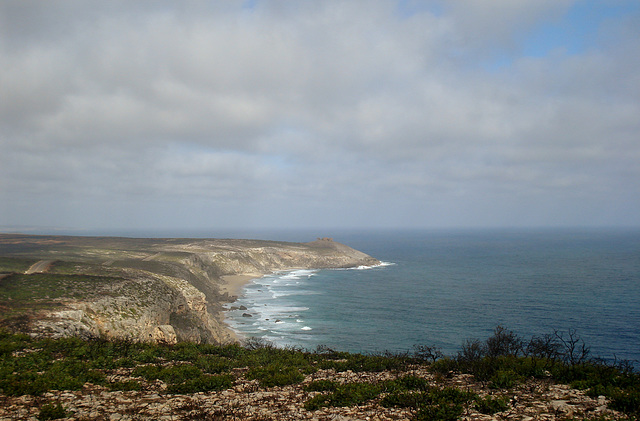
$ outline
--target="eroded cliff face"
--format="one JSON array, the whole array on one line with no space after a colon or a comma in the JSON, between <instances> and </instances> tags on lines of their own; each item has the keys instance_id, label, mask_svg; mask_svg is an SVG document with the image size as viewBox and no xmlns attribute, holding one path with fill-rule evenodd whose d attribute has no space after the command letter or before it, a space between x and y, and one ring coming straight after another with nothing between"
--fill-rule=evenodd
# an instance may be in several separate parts
<instances>
[{"instance_id":1,"label":"eroded cliff face","mask_svg":"<svg viewBox=\"0 0 640 421\"><path fill-rule=\"evenodd\" d=\"M92 296L81 299L66 299L62 301L65 309L46 313L34 323L34 332L43 336L70 336L120 338L171 343L179 341L188 341L212 343L226 343L234 338L216 315L209 312L205 294L183 279L154 274L139 272L108 290L97 291Z\"/></svg>"},{"instance_id":2,"label":"eroded cliff face","mask_svg":"<svg viewBox=\"0 0 640 421\"><path fill-rule=\"evenodd\" d=\"M248 240L122 239L71 237L41 237L0 235L0 250L5 256L10 248L7 244L22 244L17 255L24 257L25 243L38 243L37 250L30 249L28 254L34 258L55 261L48 269L52 275L63 266L68 273L71 262L77 263L72 271L104 277L105 282L94 284L80 295L70 280L66 284L70 292L55 299L55 310L39 310L30 325L31 333L46 336L71 336L121 338L172 343L179 341L190 341L212 343L226 343L234 340L234 335L224 324L221 305L233 299L220 291L224 275L247 274L266 274L274 271L303 268L337 268L379 264L375 258L329 239L322 239L309 243L290 243Z\"/></svg>"}]
</instances>

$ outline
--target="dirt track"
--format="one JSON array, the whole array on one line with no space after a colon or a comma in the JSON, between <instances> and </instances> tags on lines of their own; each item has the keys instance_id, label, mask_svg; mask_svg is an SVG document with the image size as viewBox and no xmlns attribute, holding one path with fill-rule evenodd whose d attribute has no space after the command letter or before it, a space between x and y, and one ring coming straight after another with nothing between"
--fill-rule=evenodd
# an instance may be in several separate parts
<instances>
[{"instance_id":1,"label":"dirt track","mask_svg":"<svg viewBox=\"0 0 640 421\"><path fill-rule=\"evenodd\" d=\"M53 263L53 261L51 260L42 260L33 264L25 273L26 274L41 273L47 272Z\"/></svg>"}]
</instances>

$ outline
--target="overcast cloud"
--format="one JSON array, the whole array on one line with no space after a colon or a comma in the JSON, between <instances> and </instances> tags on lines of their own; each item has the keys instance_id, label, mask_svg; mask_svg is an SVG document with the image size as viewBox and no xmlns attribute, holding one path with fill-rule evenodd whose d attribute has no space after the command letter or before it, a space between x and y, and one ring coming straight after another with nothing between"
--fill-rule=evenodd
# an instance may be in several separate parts
<instances>
[{"instance_id":1,"label":"overcast cloud","mask_svg":"<svg viewBox=\"0 0 640 421\"><path fill-rule=\"evenodd\" d=\"M0 3L0 227L28 226L101 229L255 227L457 227L480 226L640 226L640 8L635 0L606 2L566 0L422 1L417 0L235 1L132 2L7 0Z\"/></svg>"}]
</instances>

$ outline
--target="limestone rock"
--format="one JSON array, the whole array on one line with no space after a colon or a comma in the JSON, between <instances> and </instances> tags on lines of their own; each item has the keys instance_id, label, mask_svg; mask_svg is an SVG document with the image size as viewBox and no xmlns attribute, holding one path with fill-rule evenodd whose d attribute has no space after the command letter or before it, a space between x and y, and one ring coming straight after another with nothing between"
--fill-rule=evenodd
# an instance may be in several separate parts
<instances>
[{"instance_id":1,"label":"limestone rock","mask_svg":"<svg viewBox=\"0 0 640 421\"><path fill-rule=\"evenodd\" d=\"M177 338L176 333L172 325L161 325L156 328L153 336L153 340L157 342L165 343L169 344L173 344L177 343Z\"/></svg>"}]
</instances>

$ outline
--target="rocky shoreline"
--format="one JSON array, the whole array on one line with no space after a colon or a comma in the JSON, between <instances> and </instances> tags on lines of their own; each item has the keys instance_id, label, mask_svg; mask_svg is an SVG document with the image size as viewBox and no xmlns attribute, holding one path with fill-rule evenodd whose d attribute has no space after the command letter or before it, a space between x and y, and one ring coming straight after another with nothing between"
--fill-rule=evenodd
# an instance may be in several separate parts
<instances>
[{"instance_id":1,"label":"rocky shoreline","mask_svg":"<svg viewBox=\"0 0 640 421\"><path fill-rule=\"evenodd\" d=\"M41 236L10 234L0 234L0 256L8 269L0 268L0 274L4 275L0 287L24 288L23 294L0 288L0 306L11 317L0 317L0 324L11 330L52 337L70 336L120 338L171 343L186 341L213 343L227 343L235 340L235 335L224 322L224 304L232 302L238 294L238 277L245 280L280 270L354 267L379 263L375 258L327 238L320 238L307 244L256 240L208 239L146 239L99 237ZM10 270L21 263L27 265L20 271ZM38 289L29 288L34 284L39 285Z\"/></svg>"}]
</instances>

